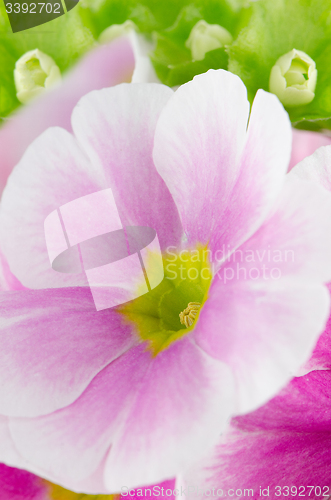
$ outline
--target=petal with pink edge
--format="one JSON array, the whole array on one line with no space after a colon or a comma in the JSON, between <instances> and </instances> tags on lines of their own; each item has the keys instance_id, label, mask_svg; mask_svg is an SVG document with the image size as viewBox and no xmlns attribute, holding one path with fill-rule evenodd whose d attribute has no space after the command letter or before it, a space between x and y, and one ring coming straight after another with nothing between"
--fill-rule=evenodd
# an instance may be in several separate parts
<instances>
[{"instance_id":1,"label":"petal with pink edge","mask_svg":"<svg viewBox=\"0 0 331 500\"><path fill-rule=\"evenodd\" d=\"M331 370L331 358L330 354L331 350L331 315L330 315L327 322L325 329L321 336L319 338L312 354L308 361L302 366L296 374L296 376L301 376L315 370ZM331 282L328 285L329 292L331 292Z\"/></svg>"},{"instance_id":2,"label":"petal with pink edge","mask_svg":"<svg viewBox=\"0 0 331 500\"><path fill-rule=\"evenodd\" d=\"M331 279L331 204L330 194L319 186L291 175L288 179L281 197L273 213L258 231L231 256L217 272L209 292L209 298L200 314L195 334L198 344L210 354L227 363L233 368L237 380L239 393L238 412L251 411L268 400L291 378L308 358L319 336L323 330L329 314L329 293L322 283Z\"/></svg>"},{"instance_id":3,"label":"petal with pink edge","mask_svg":"<svg viewBox=\"0 0 331 500\"><path fill-rule=\"evenodd\" d=\"M301 179L311 181L323 187L331 192L331 146L326 147L321 147L310 156L302 160L291 172L290 176L295 176ZM325 370L331 368L331 360L329 355L331 347L331 317L329 317L325 330L319 339L312 355L305 365L301 368L298 374L303 375L313 370ZM318 139L314 136L318 135L312 133L313 137L307 136L309 147L314 138L313 144L318 148L318 143L330 143L331 139L323 137ZM331 285L329 283L329 291ZM302 142L300 138L300 143Z\"/></svg>"},{"instance_id":4,"label":"petal with pink edge","mask_svg":"<svg viewBox=\"0 0 331 500\"><path fill-rule=\"evenodd\" d=\"M43 477L38 469L39 468L34 467L26 461L21 456L18 452L14 444L9 428L9 418L4 416L0 415L0 440L1 444L0 451L0 462L7 465L7 466L14 467L19 469L23 469L39 476ZM0 496L1 500L2 500L2 491L0 485Z\"/></svg>"},{"instance_id":5,"label":"petal with pink edge","mask_svg":"<svg viewBox=\"0 0 331 500\"><path fill-rule=\"evenodd\" d=\"M306 158L292 169L290 176L297 177L306 180L312 181L322 186L329 191L331 191L331 146L325 146L320 148L316 151L310 156Z\"/></svg>"},{"instance_id":6,"label":"petal with pink edge","mask_svg":"<svg viewBox=\"0 0 331 500\"><path fill-rule=\"evenodd\" d=\"M302 180L291 174L287 178L283 191L272 213L255 234L230 255L217 274L217 278L225 283L231 281L251 281L263 286L276 281L280 283L285 279L293 282L314 283L326 283L331 280L331 194L321 187L310 181Z\"/></svg>"},{"instance_id":7,"label":"petal with pink edge","mask_svg":"<svg viewBox=\"0 0 331 500\"><path fill-rule=\"evenodd\" d=\"M21 290L25 288L10 270L7 260L3 254L0 249L0 291L9 290Z\"/></svg>"},{"instance_id":8,"label":"petal with pink edge","mask_svg":"<svg viewBox=\"0 0 331 500\"><path fill-rule=\"evenodd\" d=\"M60 484L81 481L87 477L96 470L108 451L116 434L132 404L136 391L148 369L151 361L151 354L145 351L144 345L140 345L128 351L96 375L83 394L70 405L49 415L32 419L10 419L10 429L15 445L23 457L29 462L60 479Z\"/></svg>"},{"instance_id":9,"label":"petal with pink edge","mask_svg":"<svg viewBox=\"0 0 331 500\"><path fill-rule=\"evenodd\" d=\"M1 444L0 451L0 461L4 463L8 466L19 468L34 474L42 478L58 484L61 481L53 475L47 473L41 469L26 461L18 452L14 444L9 428L9 417L0 416L0 440ZM82 481L73 481L63 482L62 485L67 489L81 493L82 492L94 494L99 493L107 493L104 486L103 481L104 459L93 473ZM0 487L0 496L2 500L1 491ZM10 500L14 500L11 497Z\"/></svg>"},{"instance_id":10,"label":"petal with pink edge","mask_svg":"<svg viewBox=\"0 0 331 500\"><path fill-rule=\"evenodd\" d=\"M223 489L225 497L232 488L232 498L243 498L236 489L245 490L248 497L248 489L253 489L252 498L264 498L259 489L264 489L264 495L275 500L281 490L286 494L288 486L291 499L305 496L314 499L330 495L330 475L331 459L330 455L331 437L331 428L330 423L331 415L330 394L331 386L330 371L312 373L304 377L294 379L280 394L266 405L250 415L233 419L230 432L226 433L208 457L184 474L184 484L199 484L201 489L206 490L211 487ZM189 495L190 500L198 497L195 495ZM197 498L206 498L206 494Z\"/></svg>"},{"instance_id":11,"label":"petal with pink edge","mask_svg":"<svg viewBox=\"0 0 331 500\"><path fill-rule=\"evenodd\" d=\"M245 413L253 410L263 404L276 394L295 374L298 369L309 357L319 336L322 332L329 313L330 301L328 290L322 285L296 285L285 280L283 284L279 283L259 286L248 282L231 283L226 285L216 279L212 285L209 298L201 313L194 332L197 343L210 355L228 364L233 370L237 387L237 413Z\"/></svg>"},{"instance_id":12,"label":"petal with pink edge","mask_svg":"<svg viewBox=\"0 0 331 500\"><path fill-rule=\"evenodd\" d=\"M215 361L200 350L187 336L157 355L137 393L126 420L116 437L110 452L105 470L105 483L112 492L118 491L121 485L126 484L134 486L149 484L174 476L196 457L205 453L226 426L226 422L233 411L233 398L234 390L232 374L226 365Z\"/></svg>"},{"instance_id":13,"label":"petal with pink edge","mask_svg":"<svg viewBox=\"0 0 331 500\"><path fill-rule=\"evenodd\" d=\"M153 359L144 346L137 346L109 365L95 377L86 390L73 404L50 415L33 419L11 419L10 428L16 447L26 460L66 481L81 480L97 468L105 453L109 452L104 472L104 484L110 492L120 491L123 484L130 488L146 484L153 484L173 476L216 441L233 409L233 380L229 369L222 363L207 356L187 338L174 344Z\"/></svg>"},{"instance_id":14,"label":"petal with pink edge","mask_svg":"<svg viewBox=\"0 0 331 500\"><path fill-rule=\"evenodd\" d=\"M132 46L128 39L119 39L110 44L96 48L86 55L64 78L61 86L48 92L28 105L23 107L17 114L11 116L0 130L0 148L1 152L0 165L0 192L2 192L8 177L14 167L18 163L27 147L43 132L49 127L60 126L71 132L71 114L75 106L81 97L93 90L116 85L125 81L130 81L135 64Z\"/></svg>"},{"instance_id":15,"label":"petal with pink edge","mask_svg":"<svg viewBox=\"0 0 331 500\"><path fill-rule=\"evenodd\" d=\"M124 84L113 88L91 93L83 98L75 109L72 118L73 129L82 149L86 152L92 163L105 172L108 184L112 189L123 224L130 226L140 225L153 227L157 232L162 249L171 244L176 243L181 235L181 227L176 207L167 187L155 168L152 158L152 150L156 123L162 109L173 93L172 89L160 84L140 84Z\"/></svg>"},{"instance_id":16,"label":"petal with pink edge","mask_svg":"<svg viewBox=\"0 0 331 500\"><path fill-rule=\"evenodd\" d=\"M28 148L22 159L12 173L8 182L1 201L0 216L0 225L1 247L8 262L11 270L24 286L31 288L45 288L71 286L88 286L85 274L70 274L58 272L52 269L45 241L44 222L47 216L62 205L78 198L106 188L105 180L102 170L91 164L79 148L74 137L65 130L58 128L54 128L46 131ZM113 217L110 212L107 217Z\"/></svg>"},{"instance_id":17,"label":"petal with pink edge","mask_svg":"<svg viewBox=\"0 0 331 500\"><path fill-rule=\"evenodd\" d=\"M253 233L267 216L281 189L290 157L291 137L290 123L287 114L275 96L259 91L254 101L246 135L249 108L244 84L237 76L222 70L210 70L205 74L197 76L190 82L179 88L162 111L156 130L153 156L157 169L167 184L178 208L189 244L206 243L213 252L224 244L234 248Z\"/></svg>"},{"instance_id":18,"label":"petal with pink edge","mask_svg":"<svg viewBox=\"0 0 331 500\"><path fill-rule=\"evenodd\" d=\"M51 412L70 404L77 399L98 372L132 346L135 341L129 326L123 325L121 316L111 309L96 312L90 289L67 289L31 290L4 293L0 295L1 326L0 331L1 344L0 357L0 413L5 415L30 417Z\"/></svg>"},{"instance_id":19,"label":"petal with pink edge","mask_svg":"<svg viewBox=\"0 0 331 500\"><path fill-rule=\"evenodd\" d=\"M0 440L1 444L0 451L0 462L8 465L17 467L24 468L25 462L19 454L16 449L12 440L9 429L9 420L7 416L0 415Z\"/></svg>"}]
</instances>

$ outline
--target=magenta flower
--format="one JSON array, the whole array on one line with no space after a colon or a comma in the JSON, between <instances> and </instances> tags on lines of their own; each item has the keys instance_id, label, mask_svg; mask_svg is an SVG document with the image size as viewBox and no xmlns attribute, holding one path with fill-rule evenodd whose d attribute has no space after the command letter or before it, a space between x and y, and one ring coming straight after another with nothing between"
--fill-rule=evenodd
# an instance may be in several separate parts
<instances>
[{"instance_id":1,"label":"magenta flower","mask_svg":"<svg viewBox=\"0 0 331 500\"><path fill-rule=\"evenodd\" d=\"M26 471L8 467L4 464L0 464L0 496L1 500L51 500L49 493L49 488L44 480Z\"/></svg>"},{"instance_id":2,"label":"magenta flower","mask_svg":"<svg viewBox=\"0 0 331 500\"><path fill-rule=\"evenodd\" d=\"M331 379L330 369L325 371L314 371L302 377L294 378L285 389L268 404L248 415L237 417L232 420L230 429L208 457L184 474L185 479L181 484L188 499L196 498L203 499L208 497L211 490L214 489L214 497L230 496L235 499L246 497L254 499L266 497L275 500L280 497L321 499L328 498L331 493L330 481L331 411L330 397ZM201 489L198 495L197 485Z\"/></svg>"},{"instance_id":3,"label":"magenta flower","mask_svg":"<svg viewBox=\"0 0 331 500\"><path fill-rule=\"evenodd\" d=\"M276 97L261 90L257 93L247 126L249 107L243 82L232 74L219 69L199 76L175 92L160 84L125 84L88 94L79 103L72 116L73 135L60 128L49 129L33 142L11 174L3 195L0 217L2 250L12 272L26 289L1 294L0 408L7 442L0 452L0 460L27 469L74 490L99 493L155 483L176 475L215 444L231 415L252 411L274 396L309 357L329 314L329 295L324 283L331 280L331 221L327 211L331 208L331 196L325 189L292 173L286 176L291 150L291 130L287 115ZM154 290L119 308L96 311L85 274L59 274L50 267L44 234L44 219L65 202L111 187L124 226L149 226L156 230L164 256L165 278Z\"/></svg>"}]
</instances>

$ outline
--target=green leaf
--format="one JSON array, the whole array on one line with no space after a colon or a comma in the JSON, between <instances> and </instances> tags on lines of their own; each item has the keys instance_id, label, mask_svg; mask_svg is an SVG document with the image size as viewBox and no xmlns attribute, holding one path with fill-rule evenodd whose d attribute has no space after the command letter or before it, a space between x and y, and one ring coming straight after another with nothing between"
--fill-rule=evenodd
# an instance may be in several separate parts
<instances>
[{"instance_id":1,"label":"green leaf","mask_svg":"<svg viewBox=\"0 0 331 500\"><path fill-rule=\"evenodd\" d=\"M237 2L222 0L197 0L194 2L184 7L181 11L173 26L165 30L157 32L154 36L156 40L156 47L154 52L151 57L157 74L161 81L168 85L173 86L182 84L192 79L195 75L206 72L209 69L227 69L228 62L228 58L224 48L207 52L203 61L192 61L191 51L185 47L185 43L192 29L199 20L203 19L212 24L219 24L228 30L234 37L241 28L244 17L243 10L247 15L248 9L241 9L241 3Z\"/></svg>"},{"instance_id":2,"label":"green leaf","mask_svg":"<svg viewBox=\"0 0 331 500\"><path fill-rule=\"evenodd\" d=\"M192 0L169 0L165 1L157 0L140 0L138 3L144 6L149 9L152 14L154 18L156 23L154 29L161 30L166 28L172 25L175 21L181 9ZM147 25L146 28L141 27L141 32L150 32ZM137 2L133 1L132 4L132 8L134 8Z\"/></svg>"},{"instance_id":3,"label":"green leaf","mask_svg":"<svg viewBox=\"0 0 331 500\"><path fill-rule=\"evenodd\" d=\"M265 0L254 2L252 9L252 15L246 28L242 30L237 39L228 49L229 57L229 70L241 77L247 87L250 100L254 98L256 91L260 88L268 91L270 71L279 57L293 49L301 50L308 54L316 63L318 75L315 97L311 103L300 107L287 109L294 125L302 122L301 128L313 128L307 122L316 121L315 128L319 126L317 122L328 120L331 116L331 0ZM323 122L323 126L329 122Z\"/></svg>"},{"instance_id":4,"label":"green leaf","mask_svg":"<svg viewBox=\"0 0 331 500\"><path fill-rule=\"evenodd\" d=\"M1 70L0 77L0 116L5 117L13 111L20 104L16 97L16 92L13 73L16 61L25 53L30 50L37 48L52 57L63 73L72 66L77 60L82 55L96 44L95 40L91 32L83 23L77 9L73 9L68 13L44 25L33 28L14 34L11 30L8 18L2 3L0 3L0 66Z\"/></svg>"},{"instance_id":5,"label":"green leaf","mask_svg":"<svg viewBox=\"0 0 331 500\"><path fill-rule=\"evenodd\" d=\"M3 124L4 118L20 104L16 97L16 91L14 83L13 73L16 61L19 57L19 52L11 41L12 33L8 18L5 11L4 6L0 4L0 66L1 70L0 75L0 124Z\"/></svg>"},{"instance_id":6,"label":"green leaf","mask_svg":"<svg viewBox=\"0 0 331 500\"><path fill-rule=\"evenodd\" d=\"M84 26L75 8L68 13L42 26L38 26L25 31L13 34L7 34L7 39L11 44L18 51L19 57L28 51L37 48L51 56L59 67L61 71L65 71L74 64L79 57L96 44L95 40L90 31Z\"/></svg>"},{"instance_id":7,"label":"green leaf","mask_svg":"<svg viewBox=\"0 0 331 500\"><path fill-rule=\"evenodd\" d=\"M82 0L78 5L78 11L85 25L87 25L97 39L101 32L113 24L122 24L127 20L132 9L132 0Z\"/></svg>"},{"instance_id":8,"label":"green leaf","mask_svg":"<svg viewBox=\"0 0 331 500\"><path fill-rule=\"evenodd\" d=\"M121 24L130 19L135 22L141 32L146 34L150 34L155 30L161 30L166 28L173 24L181 8L190 2L190 0L167 0L167 2L162 2L158 0L81 0L78 8L84 24L90 28L96 38L97 38L103 30L114 24Z\"/></svg>"}]
</instances>

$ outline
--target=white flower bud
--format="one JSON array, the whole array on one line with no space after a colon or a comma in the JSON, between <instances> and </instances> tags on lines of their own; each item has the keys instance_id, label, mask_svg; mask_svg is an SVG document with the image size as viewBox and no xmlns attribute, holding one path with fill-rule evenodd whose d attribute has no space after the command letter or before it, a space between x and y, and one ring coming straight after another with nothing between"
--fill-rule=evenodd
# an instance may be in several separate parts
<instances>
[{"instance_id":1,"label":"white flower bud","mask_svg":"<svg viewBox=\"0 0 331 500\"><path fill-rule=\"evenodd\" d=\"M51 57L37 49L28 52L21 57L16 63L14 73L14 77L18 100L23 103L26 103L36 96L42 94L46 89L51 88L57 85L61 82L61 74L59 68Z\"/></svg>"},{"instance_id":2,"label":"white flower bud","mask_svg":"<svg viewBox=\"0 0 331 500\"><path fill-rule=\"evenodd\" d=\"M222 48L224 45L231 44L233 40L232 35L224 28L216 24L208 24L205 20L200 20L193 28L185 44L186 47L191 50L192 59L198 61L204 59L206 53L215 49Z\"/></svg>"},{"instance_id":3,"label":"white flower bud","mask_svg":"<svg viewBox=\"0 0 331 500\"><path fill-rule=\"evenodd\" d=\"M136 29L136 26L134 22L130 20L126 20L123 24L114 24L105 29L100 35L99 38L99 42L103 44L104 43L108 43L121 36L127 35L129 34Z\"/></svg>"},{"instance_id":4,"label":"white flower bud","mask_svg":"<svg viewBox=\"0 0 331 500\"><path fill-rule=\"evenodd\" d=\"M269 84L269 90L277 96L284 106L289 107L294 107L310 103L315 97L315 90L317 79L316 63L305 52L294 49L279 58L271 70Z\"/></svg>"}]
</instances>

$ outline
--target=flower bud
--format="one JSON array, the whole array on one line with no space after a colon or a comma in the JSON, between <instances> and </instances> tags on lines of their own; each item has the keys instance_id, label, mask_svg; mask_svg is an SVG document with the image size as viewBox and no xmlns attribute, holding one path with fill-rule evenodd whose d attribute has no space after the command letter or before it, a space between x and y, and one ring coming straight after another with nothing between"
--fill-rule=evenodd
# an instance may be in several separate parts
<instances>
[{"instance_id":1,"label":"flower bud","mask_svg":"<svg viewBox=\"0 0 331 500\"><path fill-rule=\"evenodd\" d=\"M185 46L191 50L192 59L198 61L204 59L206 53L212 50L220 48L227 44L231 44L233 40L232 36L226 29L219 25L215 24L208 24L205 20L200 20L193 28L185 44Z\"/></svg>"},{"instance_id":2,"label":"flower bud","mask_svg":"<svg viewBox=\"0 0 331 500\"><path fill-rule=\"evenodd\" d=\"M114 24L105 29L100 35L99 40L100 43L108 43L121 36L128 35L128 34L136 29L136 26L134 22L130 20L126 20L123 24Z\"/></svg>"},{"instance_id":3,"label":"flower bud","mask_svg":"<svg viewBox=\"0 0 331 500\"><path fill-rule=\"evenodd\" d=\"M315 97L314 93L317 79L317 72L315 62L305 52L294 49L283 56L281 56L271 70L269 84L269 90L276 95L285 107L294 107L310 103Z\"/></svg>"},{"instance_id":4,"label":"flower bud","mask_svg":"<svg viewBox=\"0 0 331 500\"><path fill-rule=\"evenodd\" d=\"M26 103L36 96L42 94L46 89L54 87L61 82L61 74L59 68L51 57L37 49L28 52L21 57L16 63L14 73L14 77L18 100L23 103Z\"/></svg>"}]
</instances>

